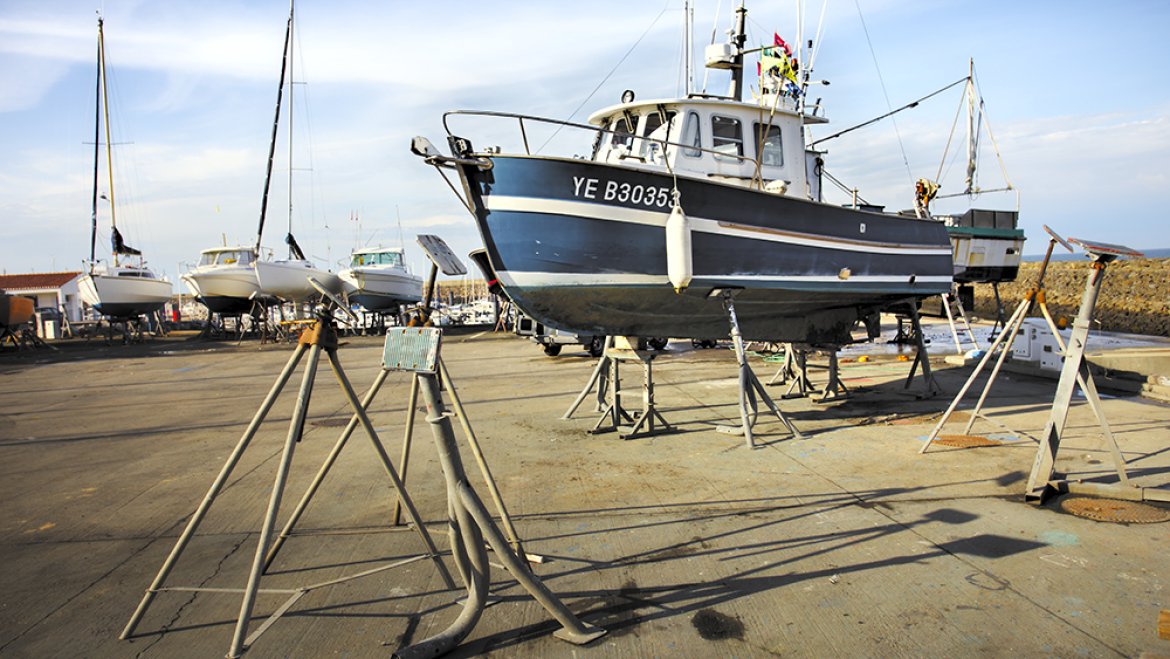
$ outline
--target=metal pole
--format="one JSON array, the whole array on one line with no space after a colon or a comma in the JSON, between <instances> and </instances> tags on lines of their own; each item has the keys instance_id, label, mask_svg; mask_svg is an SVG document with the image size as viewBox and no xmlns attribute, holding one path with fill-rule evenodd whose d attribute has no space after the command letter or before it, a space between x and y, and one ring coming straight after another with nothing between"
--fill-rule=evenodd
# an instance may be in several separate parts
<instances>
[{"instance_id":1,"label":"metal pole","mask_svg":"<svg viewBox=\"0 0 1170 659\"><path fill-rule=\"evenodd\" d=\"M519 556L524 557L525 553L506 507L482 451L481 446L472 428L444 361L440 358L438 363L443 383L450 394L456 414L459 419L470 448L480 470L491 497L499 514L510 544L512 548Z\"/></svg>"},{"instance_id":2,"label":"metal pole","mask_svg":"<svg viewBox=\"0 0 1170 659\"><path fill-rule=\"evenodd\" d=\"M405 485L407 477L409 455L412 443L413 429L415 421L419 389L418 376L411 374L411 387L408 399L407 417L405 424L404 437L399 470L400 477ZM402 503L401 499L396 499L393 514L393 526L401 525L401 513Z\"/></svg>"},{"instance_id":3,"label":"metal pole","mask_svg":"<svg viewBox=\"0 0 1170 659\"><path fill-rule=\"evenodd\" d=\"M728 312L730 324L730 332L737 360L739 371L739 408L742 426L742 431L745 437L748 448L755 448L752 426L753 419L749 419L748 404L748 388L750 384L747 378L748 365L731 293L725 291L723 295L725 308Z\"/></svg>"},{"instance_id":4,"label":"metal pole","mask_svg":"<svg viewBox=\"0 0 1170 659\"><path fill-rule=\"evenodd\" d=\"M295 446L300 440L302 434L316 372L318 358L321 348L320 343L313 343L311 348L286 439L257 546L252 567L241 605L239 616L229 651L227 656L233 659L240 656L244 648L244 643L273 529L290 468Z\"/></svg>"},{"instance_id":5,"label":"metal pole","mask_svg":"<svg viewBox=\"0 0 1170 659\"><path fill-rule=\"evenodd\" d=\"M561 418L565 420L570 419L579 406L584 400L597 382L608 365L610 358L608 354L609 350L612 346L613 340L613 336L606 336L603 348L602 355L595 366L585 387L584 388Z\"/></svg>"},{"instance_id":6,"label":"metal pole","mask_svg":"<svg viewBox=\"0 0 1170 659\"><path fill-rule=\"evenodd\" d=\"M481 533L460 500L459 487L466 479L448 414L443 409L437 375L421 373L417 375L428 412L427 420L431 427L447 488L451 541L453 552L458 546L464 550L468 565L460 569L468 589L468 596L458 617L447 629L414 645L401 649L393 654L399 659L417 659L441 656L457 646L471 631L483 612L486 600L489 577L489 567Z\"/></svg>"},{"instance_id":7,"label":"metal pole","mask_svg":"<svg viewBox=\"0 0 1170 659\"><path fill-rule=\"evenodd\" d=\"M331 350L327 353L334 373L342 388L348 401L358 417L370 440L379 459L397 491L399 499L404 505L410 518L423 542L438 568L448 588L454 588L455 585L439 556L438 552L413 502L399 477L364 408L357 397L341 366L335 350Z\"/></svg>"},{"instance_id":8,"label":"metal pole","mask_svg":"<svg viewBox=\"0 0 1170 659\"><path fill-rule=\"evenodd\" d=\"M130 637L192 537L240 459L242 455L294 371L308 346L304 344L299 344L252 420L180 536L119 637L122 641Z\"/></svg>"},{"instance_id":9,"label":"metal pole","mask_svg":"<svg viewBox=\"0 0 1170 659\"><path fill-rule=\"evenodd\" d=\"M960 403L991 357L1008 336L1014 337L1022 320L1031 304L1031 294L1021 302L1011 317L1005 330L999 335L984 354L980 361L929 435L920 450L919 454L925 453ZM995 379L991 378L985 386L985 390L989 388ZM1010 344L1004 347L1004 352L1010 348Z\"/></svg>"},{"instance_id":10,"label":"metal pole","mask_svg":"<svg viewBox=\"0 0 1170 659\"><path fill-rule=\"evenodd\" d=\"M1065 361L1057 387L1051 415L1044 431L1044 436L1037 451L1025 494L1026 500L1041 500L1053 473L1055 460L1068 414L1074 387L1083 363L1084 348L1091 324L1091 317L1104 277L1105 263L1097 261L1092 264L1078 315L1073 324L1073 330L1068 342L1068 348L1065 352Z\"/></svg>"},{"instance_id":11,"label":"metal pole","mask_svg":"<svg viewBox=\"0 0 1170 659\"><path fill-rule=\"evenodd\" d=\"M958 336L953 315L950 307L951 301L950 294L944 293L941 296L942 304L948 320L948 324L956 347L956 354L962 355L963 352L960 340Z\"/></svg>"},{"instance_id":12,"label":"metal pole","mask_svg":"<svg viewBox=\"0 0 1170 659\"><path fill-rule=\"evenodd\" d=\"M359 422L355 413L337 440L332 450L325 460L316 476L308 488L273 544L266 558L264 568L266 572L306 509L309 503L337 459ZM360 404L366 410L388 376L390 371L381 370Z\"/></svg>"}]
</instances>

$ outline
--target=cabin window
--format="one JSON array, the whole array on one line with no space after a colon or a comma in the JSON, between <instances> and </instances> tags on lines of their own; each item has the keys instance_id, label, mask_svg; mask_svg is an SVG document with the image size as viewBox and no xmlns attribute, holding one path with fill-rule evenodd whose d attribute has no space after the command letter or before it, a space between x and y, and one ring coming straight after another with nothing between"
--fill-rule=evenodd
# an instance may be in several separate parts
<instances>
[{"instance_id":1,"label":"cabin window","mask_svg":"<svg viewBox=\"0 0 1170 659\"><path fill-rule=\"evenodd\" d=\"M701 145L701 122L698 113L692 111L688 113L684 124L683 131L680 142L693 148L685 148L682 152L684 156L688 157L697 158L702 156Z\"/></svg>"},{"instance_id":2,"label":"cabin window","mask_svg":"<svg viewBox=\"0 0 1170 659\"><path fill-rule=\"evenodd\" d=\"M655 155L663 150L663 143L667 140L670 127L675 116L674 112L663 113L655 111L647 115L644 122L645 126L643 132L646 139L642 140L640 154L652 160L656 159Z\"/></svg>"},{"instance_id":3,"label":"cabin window","mask_svg":"<svg viewBox=\"0 0 1170 659\"><path fill-rule=\"evenodd\" d=\"M726 159L732 159L728 156L744 156L742 126L738 119L722 116L712 115L712 142L713 148L717 153L715 158ZM728 154L723 156L718 154Z\"/></svg>"},{"instance_id":4,"label":"cabin window","mask_svg":"<svg viewBox=\"0 0 1170 659\"><path fill-rule=\"evenodd\" d=\"M611 147L618 147L624 146L628 148L632 146L634 132L635 126L632 126L629 119L633 117L622 116L615 121L612 126L612 134Z\"/></svg>"},{"instance_id":5,"label":"cabin window","mask_svg":"<svg viewBox=\"0 0 1170 659\"><path fill-rule=\"evenodd\" d=\"M780 127L776 125L770 125L754 123L756 144L759 148L760 159L761 165L779 167L783 166L783 156Z\"/></svg>"}]
</instances>

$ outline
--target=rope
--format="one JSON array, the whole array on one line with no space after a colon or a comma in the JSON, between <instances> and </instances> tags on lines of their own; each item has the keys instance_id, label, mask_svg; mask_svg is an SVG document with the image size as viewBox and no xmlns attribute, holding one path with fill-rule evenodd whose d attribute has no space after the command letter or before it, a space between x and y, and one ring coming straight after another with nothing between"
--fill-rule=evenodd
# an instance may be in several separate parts
<instances>
[{"instance_id":1,"label":"rope","mask_svg":"<svg viewBox=\"0 0 1170 659\"><path fill-rule=\"evenodd\" d=\"M854 0L867 42L875 67L882 90L888 107L890 107L890 102L888 94L876 55L860 5L859 0ZM894 129L904 161L909 181L913 184L913 175L909 164L904 145L895 121L894 124Z\"/></svg>"},{"instance_id":2,"label":"rope","mask_svg":"<svg viewBox=\"0 0 1170 659\"><path fill-rule=\"evenodd\" d=\"M590 93L569 116L565 121L571 121L576 114L586 105L597 92L610 78L629 56L634 51L644 38L654 27L669 8L669 2L666 4L650 25ZM559 133L562 127L558 127L553 133L536 151L538 155Z\"/></svg>"}]
</instances>

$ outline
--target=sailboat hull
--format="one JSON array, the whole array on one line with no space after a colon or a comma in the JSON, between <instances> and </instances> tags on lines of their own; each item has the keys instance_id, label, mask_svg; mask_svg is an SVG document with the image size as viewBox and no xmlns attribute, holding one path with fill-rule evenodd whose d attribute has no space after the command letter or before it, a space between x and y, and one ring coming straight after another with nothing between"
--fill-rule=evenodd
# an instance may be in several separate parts
<instances>
[{"instance_id":1,"label":"sailboat hull","mask_svg":"<svg viewBox=\"0 0 1170 659\"><path fill-rule=\"evenodd\" d=\"M940 223L843 208L714 182L677 177L680 201L691 225L693 279L684 293L676 294L668 279L666 227L675 179L667 174L572 159L494 155L489 169L461 163L460 167L489 257L506 292L526 313L552 327L597 334L705 338L727 337L728 317L716 292L732 289L741 332L749 340L844 343L857 320L901 300L920 298L948 291L952 281L951 247L945 227Z\"/></svg>"},{"instance_id":2,"label":"sailboat hull","mask_svg":"<svg viewBox=\"0 0 1170 659\"><path fill-rule=\"evenodd\" d=\"M281 261L261 261L256 263L256 274L260 287L264 294L295 302L305 301L319 298L320 294L309 282L310 277L316 280L332 293L340 293L342 289L341 280L333 273L313 267L308 261L296 260L283 260Z\"/></svg>"},{"instance_id":3,"label":"sailboat hull","mask_svg":"<svg viewBox=\"0 0 1170 659\"><path fill-rule=\"evenodd\" d=\"M160 310L171 298L173 292L171 283L164 280L145 277L140 274L127 274L123 273L109 274L93 273L84 276L78 280L80 298L104 315L117 318L130 318ZM134 271L138 273L149 271Z\"/></svg>"}]
</instances>

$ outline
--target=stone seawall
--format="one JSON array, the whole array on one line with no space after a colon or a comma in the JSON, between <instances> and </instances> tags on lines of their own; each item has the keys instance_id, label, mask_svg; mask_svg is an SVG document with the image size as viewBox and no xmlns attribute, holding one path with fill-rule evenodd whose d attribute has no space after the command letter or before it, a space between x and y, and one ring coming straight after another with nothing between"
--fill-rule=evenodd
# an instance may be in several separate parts
<instances>
[{"instance_id":1,"label":"stone seawall","mask_svg":"<svg viewBox=\"0 0 1170 659\"><path fill-rule=\"evenodd\" d=\"M1170 337L1170 258L1115 261L1107 266L1103 287L1096 305L1094 329L1158 336ZM1058 323L1063 316L1070 323L1077 313L1090 271L1090 261L1050 262L1045 281L1046 297L1049 310ZM1000 292L1005 308L1005 316L1010 315L1036 280L1040 262L1023 263L1016 282L1000 285ZM975 285L975 314L983 318L993 318L996 313L991 285ZM1031 315L1041 317L1037 308Z\"/></svg>"}]
</instances>

